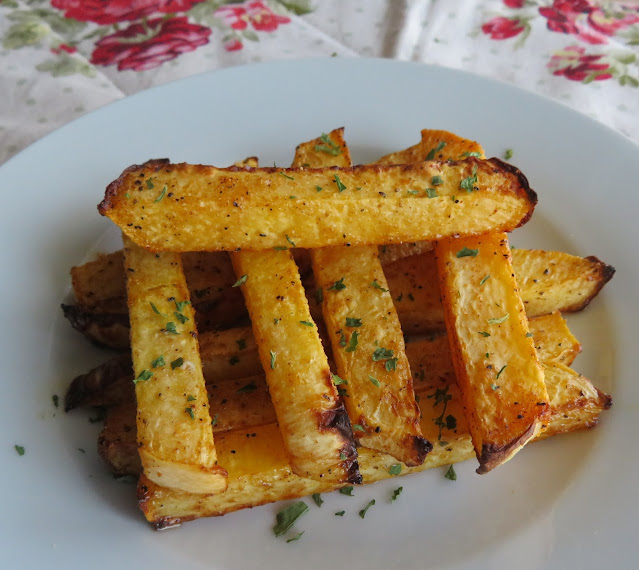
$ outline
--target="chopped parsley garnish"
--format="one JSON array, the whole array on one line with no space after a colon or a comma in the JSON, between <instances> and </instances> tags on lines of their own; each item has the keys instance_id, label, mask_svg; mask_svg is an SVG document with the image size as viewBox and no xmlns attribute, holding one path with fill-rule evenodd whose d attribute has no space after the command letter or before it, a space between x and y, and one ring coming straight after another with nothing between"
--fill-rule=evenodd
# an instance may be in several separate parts
<instances>
[{"instance_id":1,"label":"chopped parsley garnish","mask_svg":"<svg viewBox=\"0 0 639 570\"><path fill-rule=\"evenodd\" d=\"M347 486L340 489L339 490L340 494L346 495L349 496L353 496L353 486Z\"/></svg>"},{"instance_id":2,"label":"chopped parsley garnish","mask_svg":"<svg viewBox=\"0 0 639 570\"><path fill-rule=\"evenodd\" d=\"M348 381L339 377L339 376L333 374L332 377L333 384L337 386L337 385L348 384Z\"/></svg>"},{"instance_id":3,"label":"chopped parsley garnish","mask_svg":"<svg viewBox=\"0 0 639 570\"><path fill-rule=\"evenodd\" d=\"M436 154L442 150L446 145L446 143L442 141L443 142L439 142L437 146L430 150L428 154L427 155L425 160L432 160L434 159Z\"/></svg>"},{"instance_id":4,"label":"chopped parsley garnish","mask_svg":"<svg viewBox=\"0 0 639 570\"><path fill-rule=\"evenodd\" d=\"M443 184L443 179L439 176L433 176L431 179L431 183L433 186L437 186Z\"/></svg>"},{"instance_id":5,"label":"chopped parsley garnish","mask_svg":"<svg viewBox=\"0 0 639 570\"><path fill-rule=\"evenodd\" d=\"M167 186L165 185L162 190L159 194L154 201L154 203L158 203L159 202L165 197L167 190Z\"/></svg>"},{"instance_id":6,"label":"chopped parsley garnish","mask_svg":"<svg viewBox=\"0 0 639 570\"><path fill-rule=\"evenodd\" d=\"M524 335L528 338L534 337L533 336L533 334L529 332Z\"/></svg>"},{"instance_id":7,"label":"chopped parsley garnish","mask_svg":"<svg viewBox=\"0 0 639 570\"><path fill-rule=\"evenodd\" d=\"M372 499L367 505L365 508L359 511L359 516L362 518L364 518L367 512L371 506L375 505L375 499Z\"/></svg>"},{"instance_id":8,"label":"chopped parsley garnish","mask_svg":"<svg viewBox=\"0 0 639 570\"><path fill-rule=\"evenodd\" d=\"M294 536L286 540L287 544L288 543L299 540L304 533L306 531L302 531L300 532Z\"/></svg>"},{"instance_id":9,"label":"chopped parsley garnish","mask_svg":"<svg viewBox=\"0 0 639 570\"><path fill-rule=\"evenodd\" d=\"M346 346L346 338L344 333L341 329L340 331L336 331L340 334L339 346L343 348L344 347Z\"/></svg>"},{"instance_id":10,"label":"chopped parsley garnish","mask_svg":"<svg viewBox=\"0 0 639 570\"><path fill-rule=\"evenodd\" d=\"M250 392L251 392L257 389L257 386L252 382L250 383L245 385L237 390L236 393L239 394Z\"/></svg>"},{"instance_id":11,"label":"chopped parsley garnish","mask_svg":"<svg viewBox=\"0 0 639 570\"><path fill-rule=\"evenodd\" d=\"M332 156L336 156L340 154L341 150L340 146L331 140L328 135L324 133L320 138L323 144L319 144L315 145L314 150L317 152L323 152Z\"/></svg>"},{"instance_id":12,"label":"chopped parsley garnish","mask_svg":"<svg viewBox=\"0 0 639 570\"><path fill-rule=\"evenodd\" d=\"M154 359L151 363L152 368L157 368L165 365L165 361L163 355L161 355Z\"/></svg>"},{"instance_id":13,"label":"chopped parsley garnish","mask_svg":"<svg viewBox=\"0 0 639 570\"><path fill-rule=\"evenodd\" d=\"M218 422L219 414L220 413L216 413L212 419L211 424L212 426L216 426Z\"/></svg>"},{"instance_id":14,"label":"chopped parsley garnish","mask_svg":"<svg viewBox=\"0 0 639 570\"><path fill-rule=\"evenodd\" d=\"M334 180L340 193L346 190L346 186L342 183L338 175L336 173L334 176Z\"/></svg>"},{"instance_id":15,"label":"chopped parsley garnish","mask_svg":"<svg viewBox=\"0 0 639 570\"><path fill-rule=\"evenodd\" d=\"M356 318L346 317L346 326L349 327L360 327L362 326L362 322L360 318Z\"/></svg>"},{"instance_id":16,"label":"chopped parsley garnish","mask_svg":"<svg viewBox=\"0 0 639 570\"><path fill-rule=\"evenodd\" d=\"M498 379L499 377L507 366L508 365L504 365L497 373L495 379Z\"/></svg>"},{"instance_id":17,"label":"chopped parsley garnish","mask_svg":"<svg viewBox=\"0 0 639 570\"><path fill-rule=\"evenodd\" d=\"M323 503L324 502L319 493L313 493L312 495L312 499L318 507L322 507L321 506Z\"/></svg>"},{"instance_id":18,"label":"chopped parsley garnish","mask_svg":"<svg viewBox=\"0 0 639 570\"><path fill-rule=\"evenodd\" d=\"M346 454L342 453L340 453L340 457L339 455L341 461L343 461L347 459L347 458Z\"/></svg>"},{"instance_id":19,"label":"chopped parsley garnish","mask_svg":"<svg viewBox=\"0 0 639 570\"><path fill-rule=\"evenodd\" d=\"M375 349L372 355L372 361L378 361L387 360L393 357L394 353L392 349L388 349L381 347Z\"/></svg>"},{"instance_id":20,"label":"chopped parsley garnish","mask_svg":"<svg viewBox=\"0 0 639 570\"><path fill-rule=\"evenodd\" d=\"M447 386L443 388L437 388L433 394L427 395L427 398L434 398L433 407L442 404L443 408L441 414L432 421L439 427L438 439L441 443L442 435L442 431L445 427L448 429L454 429L456 426L456 420L453 415L449 415L444 419L446 413L448 402L452 399L452 395L448 394L449 387Z\"/></svg>"},{"instance_id":21,"label":"chopped parsley garnish","mask_svg":"<svg viewBox=\"0 0 639 570\"><path fill-rule=\"evenodd\" d=\"M270 351L270 367L271 369L275 369L276 357L276 352L272 351Z\"/></svg>"},{"instance_id":22,"label":"chopped parsley garnish","mask_svg":"<svg viewBox=\"0 0 639 570\"><path fill-rule=\"evenodd\" d=\"M246 348L246 339L243 338L241 339L236 340L236 344L238 345L238 349L241 350L247 349Z\"/></svg>"},{"instance_id":23,"label":"chopped parsley garnish","mask_svg":"<svg viewBox=\"0 0 639 570\"><path fill-rule=\"evenodd\" d=\"M376 279L370 284L375 288L378 289L383 292L388 292L389 290L385 288L384 288L378 283Z\"/></svg>"},{"instance_id":24,"label":"chopped parsley garnish","mask_svg":"<svg viewBox=\"0 0 639 570\"><path fill-rule=\"evenodd\" d=\"M354 352L356 349L358 345L358 337L359 333L356 331L354 331L351 336L350 340L348 344L345 348L346 353L347 352Z\"/></svg>"},{"instance_id":25,"label":"chopped parsley garnish","mask_svg":"<svg viewBox=\"0 0 639 570\"><path fill-rule=\"evenodd\" d=\"M177 311L182 312L186 306L190 305L190 301L186 300L184 301L175 301L175 303Z\"/></svg>"},{"instance_id":26,"label":"chopped parsley garnish","mask_svg":"<svg viewBox=\"0 0 639 570\"><path fill-rule=\"evenodd\" d=\"M166 332L173 334L179 334L176 328L176 326L174 322L168 322L167 324L166 322L165 328Z\"/></svg>"},{"instance_id":27,"label":"chopped parsley garnish","mask_svg":"<svg viewBox=\"0 0 639 570\"><path fill-rule=\"evenodd\" d=\"M146 185L148 189L153 189L154 187L154 185L151 179L150 178L146 180Z\"/></svg>"},{"instance_id":28,"label":"chopped parsley garnish","mask_svg":"<svg viewBox=\"0 0 639 570\"><path fill-rule=\"evenodd\" d=\"M134 379L134 384L136 384L139 382L145 382L149 380L153 375L153 372L150 371L146 369L141 371L137 378Z\"/></svg>"},{"instance_id":29,"label":"chopped parsley garnish","mask_svg":"<svg viewBox=\"0 0 639 570\"><path fill-rule=\"evenodd\" d=\"M490 274L486 274L482 279L479 284L480 286L484 284L490 277Z\"/></svg>"},{"instance_id":30,"label":"chopped parsley garnish","mask_svg":"<svg viewBox=\"0 0 639 570\"><path fill-rule=\"evenodd\" d=\"M339 396L342 397L349 397L348 393L347 395L347 390L342 388L338 388L337 391Z\"/></svg>"},{"instance_id":31,"label":"chopped parsley garnish","mask_svg":"<svg viewBox=\"0 0 639 570\"><path fill-rule=\"evenodd\" d=\"M377 386L375 387L380 387L380 382L374 377L370 375L369 374L369 379L373 385Z\"/></svg>"},{"instance_id":32,"label":"chopped parsley garnish","mask_svg":"<svg viewBox=\"0 0 639 570\"><path fill-rule=\"evenodd\" d=\"M478 334L482 335L484 337L489 337L491 336L490 333L489 333L485 331L479 331Z\"/></svg>"},{"instance_id":33,"label":"chopped parsley garnish","mask_svg":"<svg viewBox=\"0 0 639 570\"><path fill-rule=\"evenodd\" d=\"M447 480L448 479L452 481L456 481L457 480L457 476L455 471L453 465L450 465L444 476Z\"/></svg>"},{"instance_id":34,"label":"chopped parsley garnish","mask_svg":"<svg viewBox=\"0 0 639 570\"><path fill-rule=\"evenodd\" d=\"M500 386L493 383L491 383L491 387L493 391L499 389L500 387Z\"/></svg>"},{"instance_id":35,"label":"chopped parsley garnish","mask_svg":"<svg viewBox=\"0 0 639 570\"><path fill-rule=\"evenodd\" d=\"M474 165L472 170L472 174L461 181L460 188L465 190L469 193L473 191L475 184L477 184L477 167L478 166Z\"/></svg>"},{"instance_id":36,"label":"chopped parsley garnish","mask_svg":"<svg viewBox=\"0 0 639 570\"><path fill-rule=\"evenodd\" d=\"M338 516L343 517L345 513L345 511L343 510L341 511L339 511L335 513L335 516Z\"/></svg>"},{"instance_id":37,"label":"chopped parsley garnish","mask_svg":"<svg viewBox=\"0 0 639 570\"><path fill-rule=\"evenodd\" d=\"M433 198L438 197L438 194L435 188L427 188L426 191L428 198Z\"/></svg>"},{"instance_id":38,"label":"chopped parsley garnish","mask_svg":"<svg viewBox=\"0 0 639 570\"><path fill-rule=\"evenodd\" d=\"M276 516L276 523L273 529L275 536L279 536L287 532L293 525L297 519L309 510L307 504L302 501L298 501L281 510Z\"/></svg>"},{"instance_id":39,"label":"chopped parsley garnish","mask_svg":"<svg viewBox=\"0 0 639 570\"><path fill-rule=\"evenodd\" d=\"M472 157L481 158L481 153L479 152L465 152L461 154L461 157Z\"/></svg>"},{"instance_id":40,"label":"chopped parsley garnish","mask_svg":"<svg viewBox=\"0 0 639 570\"><path fill-rule=\"evenodd\" d=\"M276 251L284 251L288 249L286 246L275 246L272 248Z\"/></svg>"},{"instance_id":41,"label":"chopped parsley garnish","mask_svg":"<svg viewBox=\"0 0 639 570\"><path fill-rule=\"evenodd\" d=\"M187 397L187 401L190 402L191 402L196 400L196 397L191 394L190 393Z\"/></svg>"},{"instance_id":42,"label":"chopped parsley garnish","mask_svg":"<svg viewBox=\"0 0 639 570\"><path fill-rule=\"evenodd\" d=\"M513 155L513 150L509 148L508 150L507 148L504 154L504 159L507 160L511 159Z\"/></svg>"},{"instance_id":43,"label":"chopped parsley garnish","mask_svg":"<svg viewBox=\"0 0 639 570\"><path fill-rule=\"evenodd\" d=\"M238 287L246 283L248 276L245 274L244 274L231 286L234 287Z\"/></svg>"},{"instance_id":44,"label":"chopped parsley garnish","mask_svg":"<svg viewBox=\"0 0 639 570\"><path fill-rule=\"evenodd\" d=\"M329 290L333 290L340 291L346 289L346 285L344 283L344 277L343 277L337 281L327 288Z\"/></svg>"},{"instance_id":45,"label":"chopped parsley garnish","mask_svg":"<svg viewBox=\"0 0 639 570\"><path fill-rule=\"evenodd\" d=\"M17 452L19 456L23 456L25 454L25 450L24 446L19 445L15 444L14 447L15 451Z\"/></svg>"},{"instance_id":46,"label":"chopped parsley garnish","mask_svg":"<svg viewBox=\"0 0 639 570\"><path fill-rule=\"evenodd\" d=\"M416 195L420 192L417 190L409 190L408 189L407 194L412 195Z\"/></svg>"},{"instance_id":47,"label":"chopped parsley garnish","mask_svg":"<svg viewBox=\"0 0 639 570\"><path fill-rule=\"evenodd\" d=\"M174 360L171 362L171 366L172 370L176 370L175 369L180 367L184 364L184 360L182 357L178 357L178 358Z\"/></svg>"},{"instance_id":48,"label":"chopped parsley garnish","mask_svg":"<svg viewBox=\"0 0 639 570\"><path fill-rule=\"evenodd\" d=\"M189 321L189 318L187 317L183 314L179 312L175 311L174 314L174 315L181 324L184 324Z\"/></svg>"},{"instance_id":49,"label":"chopped parsley garnish","mask_svg":"<svg viewBox=\"0 0 639 570\"><path fill-rule=\"evenodd\" d=\"M273 324L276 325L281 321L281 318L274 318L273 320Z\"/></svg>"},{"instance_id":50,"label":"chopped parsley garnish","mask_svg":"<svg viewBox=\"0 0 639 570\"><path fill-rule=\"evenodd\" d=\"M498 318L494 318L488 319L488 323L491 324L500 324L506 321L509 317L509 313L507 313L503 316Z\"/></svg>"},{"instance_id":51,"label":"chopped parsley garnish","mask_svg":"<svg viewBox=\"0 0 639 570\"><path fill-rule=\"evenodd\" d=\"M472 257L476 257L479 251L478 249L471 249L465 246L457 252L456 255L457 258L468 257L468 256Z\"/></svg>"},{"instance_id":52,"label":"chopped parsley garnish","mask_svg":"<svg viewBox=\"0 0 639 570\"><path fill-rule=\"evenodd\" d=\"M193 421L195 418L194 412L192 407L186 407L185 410L186 414L187 412L188 414Z\"/></svg>"},{"instance_id":53,"label":"chopped parsley garnish","mask_svg":"<svg viewBox=\"0 0 639 570\"><path fill-rule=\"evenodd\" d=\"M402 470L402 468L401 464L397 463L397 464L390 465L392 466L388 469L388 473L393 476L395 476L400 474Z\"/></svg>"},{"instance_id":54,"label":"chopped parsley garnish","mask_svg":"<svg viewBox=\"0 0 639 570\"><path fill-rule=\"evenodd\" d=\"M285 235L285 237L288 243L292 245L294 247L296 247L296 245L294 241L287 235Z\"/></svg>"},{"instance_id":55,"label":"chopped parsley garnish","mask_svg":"<svg viewBox=\"0 0 639 570\"><path fill-rule=\"evenodd\" d=\"M166 316L157 309L156 305L152 302L150 302L151 307L154 313L155 313L162 316Z\"/></svg>"},{"instance_id":56,"label":"chopped parsley garnish","mask_svg":"<svg viewBox=\"0 0 639 570\"><path fill-rule=\"evenodd\" d=\"M283 172L280 172L281 175L286 178L290 180L294 180L294 177L288 175Z\"/></svg>"},{"instance_id":57,"label":"chopped parsley garnish","mask_svg":"<svg viewBox=\"0 0 639 570\"><path fill-rule=\"evenodd\" d=\"M362 425L358 424L353 424L353 431L359 431L366 432L365 428Z\"/></svg>"},{"instance_id":58,"label":"chopped parsley garnish","mask_svg":"<svg viewBox=\"0 0 639 570\"><path fill-rule=\"evenodd\" d=\"M289 199L295 199L298 198L294 195L291 195L290 194Z\"/></svg>"},{"instance_id":59,"label":"chopped parsley garnish","mask_svg":"<svg viewBox=\"0 0 639 570\"><path fill-rule=\"evenodd\" d=\"M314 324L312 322L306 321L300 321L300 325L301 324L308 327L314 327Z\"/></svg>"},{"instance_id":60,"label":"chopped parsley garnish","mask_svg":"<svg viewBox=\"0 0 639 570\"><path fill-rule=\"evenodd\" d=\"M396 358L391 358L385 361L385 368L387 372L395 371L398 359Z\"/></svg>"},{"instance_id":61,"label":"chopped parsley garnish","mask_svg":"<svg viewBox=\"0 0 639 570\"><path fill-rule=\"evenodd\" d=\"M318 185L316 185L315 188L317 192L319 192L323 190L323 187L322 187Z\"/></svg>"},{"instance_id":62,"label":"chopped parsley garnish","mask_svg":"<svg viewBox=\"0 0 639 570\"><path fill-rule=\"evenodd\" d=\"M403 487L399 487L393 491L393 495L391 497L391 503L395 501L403 491Z\"/></svg>"}]
</instances>

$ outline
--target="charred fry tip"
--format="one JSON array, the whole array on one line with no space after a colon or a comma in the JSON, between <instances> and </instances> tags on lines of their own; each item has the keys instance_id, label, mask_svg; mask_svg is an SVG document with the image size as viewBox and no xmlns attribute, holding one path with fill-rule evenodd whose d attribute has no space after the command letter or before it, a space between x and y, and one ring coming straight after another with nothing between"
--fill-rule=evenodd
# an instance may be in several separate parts
<instances>
[{"instance_id":1,"label":"charred fry tip","mask_svg":"<svg viewBox=\"0 0 639 570\"><path fill-rule=\"evenodd\" d=\"M518 438L502 446L491 444L484 444L478 458L480 464L476 471L479 474L485 474L507 461L517 450L525 445L536 433L538 426L538 422L533 422Z\"/></svg>"},{"instance_id":2,"label":"charred fry tip","mask_svg":"<svg viewBox=\"0 0 639 570\"><path fill-rule=\"evenodd\" d=\"M494 156L486 161L495 164L500 169L509 173L516 177L519 183L520 190L524 192L532 207L531 211L523 221L519 224L522 225L532 216L532 212L538 201L537 193L532 189L526 176L516 167ZM475 161L479 159L471 159Z\"/></svg>"}]
</instances>

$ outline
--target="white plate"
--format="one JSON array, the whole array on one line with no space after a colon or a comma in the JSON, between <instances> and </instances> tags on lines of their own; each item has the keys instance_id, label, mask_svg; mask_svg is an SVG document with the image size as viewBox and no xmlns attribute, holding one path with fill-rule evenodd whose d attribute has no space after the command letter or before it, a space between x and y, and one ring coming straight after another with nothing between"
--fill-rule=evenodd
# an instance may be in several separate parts
<instances>
[{"instance_id":1,"label":"white plate","mask_svg":"<svg viewBox=\"0 0 639 570\"><path fill-rule=\"evenodd\" d=\"M512 87L451 70L390 61L330 59L240 67L189 78L125 99L70 124L29 148L0 169L2 262L0 347L2 368L0 476L3 514L0 557L26 568L170 567L187 568L443 568L625 568L636 564L639 503L636 478L639 467L639 411L638 352L635 346L638 275L637 173L639 149L620 136L569 109ZM616 277L584 313L569 318L585 349L574 366L614 396L615 403L596 430L533 445L508 464L485 476L474 475L474 461L457 467L458 481L449 482L440 469L355 490L355 498L330 494L320 510L309 501L311 511L295 525L306 533L291 545L273 536L271 529L278 504L213 519L200 520L163 533L153 532L136 509L133 487L112 481L95 453L96 427L81 413L66 414L52 406L52 393L62 395L70 379L105 357L65 324L58 306L69 292L69 266L83 262L118 233L95 210L105 187L126 165L165 155L176 161L228 164L249 155L258 155L263 163L289 164L296 143L343 125L357 161L364 161L417 142L421 127L444 128L482 142L489 155L501 156L506 148L514 148L513 162L524 170L540 197L534 219L513 237L513 244L565 250L579 255L595 255L618 268ZM378 501L363 521L356 513L373 497ZM392 505L387 497L399 483L405 490ZM16 454L14 443L26 447L25 456ZM344 519L332 514L346 508Z\"/></svg>"}]
</instances>

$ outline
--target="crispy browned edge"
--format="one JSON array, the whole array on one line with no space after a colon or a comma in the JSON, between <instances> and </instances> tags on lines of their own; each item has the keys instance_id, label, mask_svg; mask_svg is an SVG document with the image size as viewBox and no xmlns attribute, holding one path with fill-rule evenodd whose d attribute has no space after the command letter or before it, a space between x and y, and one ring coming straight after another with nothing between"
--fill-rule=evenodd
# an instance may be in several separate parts
<instances>
[{"instance_id":1,"label":"crispy browned edge","mask_svg":"<svg viewBox=\"0 0 639 570\"><path fill-rule=\"evenodd\" d=\"M519 183L520 192L523 191L530 203L531 207L528 213L520 222L517 227L520 227L529 221L538 202L538 197L536 192L532 189L526 176L515 166L496 157L493 157L487 160L495 165L499 168L505 170L515 176Z\"/></svg>"},{"instance_id":2,"label":"crispy browned edge","mask_svg":"<svg viewBox=\"0 0 639 570\"><path fill-rule=\"evenodd\" d=\"M603 262L597 256L587 256L586 259L596 265L597 272L601 277L601 279L597 281L598 285L592 294L586 297L581 303L577 303L569 307L563 309L563 312L575 312L580 311L586 307L599 293L602 289L613 277L616 271L614 267Z\"/></svg>"},{"instance_id":3,"label":"crispy browned edge","mask_svg":"<svg viewBox=\"0 0 639 570\"><path fill-rule=\"evenodd\" d=\"M505 462L508 457L512 454L514 450L529 442L534 433L537 429L537 423L532 423L528 429L517 438L502 446L498 446L494 444L483 444L480 455L478 458L480 464L476 471L479 474L485 474Z\"/></svg>"}]
</instances>

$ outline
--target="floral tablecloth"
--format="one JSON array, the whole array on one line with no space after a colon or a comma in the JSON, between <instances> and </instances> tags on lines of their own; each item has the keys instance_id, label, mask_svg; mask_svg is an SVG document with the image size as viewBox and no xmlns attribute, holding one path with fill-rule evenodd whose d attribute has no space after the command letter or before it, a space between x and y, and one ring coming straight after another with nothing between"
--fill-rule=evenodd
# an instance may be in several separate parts
<instances>
[{"instance_id":1,"label":"floral tablecloth","mask_svg":"<svg viewBox=\"0 0 639 570\"><path fill-rule=\"evenodd\" d=\"M612 1L590 0L331 0L0 0L0 163L54 129L97 107L158 84L204 71L258 61L323 56L396 58L462 69L515 84L563 102L639 142L639 0Z\"/></svg>"}]
</instances>

